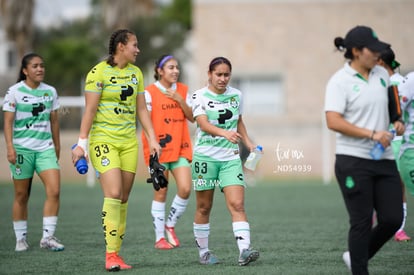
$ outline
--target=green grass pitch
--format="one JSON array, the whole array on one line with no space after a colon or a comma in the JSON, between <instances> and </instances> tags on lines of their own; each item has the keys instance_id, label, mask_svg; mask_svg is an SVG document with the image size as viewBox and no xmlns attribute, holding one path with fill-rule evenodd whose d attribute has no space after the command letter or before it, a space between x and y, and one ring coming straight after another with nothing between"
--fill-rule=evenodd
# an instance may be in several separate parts
<instances>
[{"instance_id":1,"label":"green grass pitch","mask_svg":"<svg viewBox=\"0 0 414 275\"><path fill-rule=\"evenodd\" d=\"M121 253L127 263L133 265L133 270L121 271L122 274L238 274L349 274L341 258L343 252L346 248L348 220L343 201L336 183L325 185L317 181L276 181L259 182L256 186L246 188L246 209L251 227L252 246L261 252L259 260L245 267L237 266L238 250L232 232L230 216L225 206L223 195L217 188L211 218L210 249L221 259L221 264L214 266L203 266L198 263L198 255L193 236L192 226L195 204L194 194L191 195L188 208L176 227L177 234L182 244L180 248L168 251L159 251L153 248L154 236L150 208L152 197L152 186L138 181L134 186L129 203L127 230ZM104 265L104 243L100 215L102 203L102 192L98 184L92 188L81 184L63 183L61 191L61 207L56 235L65 245L64 252L49 252L39 248L41 233L44 190L42 184L37 181L33 185L29 208L29 224L28 241L31 246L29 251L21 253L14 252L15 240L12 224L11 213L13 197L13 187L11 183L0 183L0 206L2 210L0 217L0 274L105 274ZM371 274L414 274L414 242L400 243L390 240L370 262ZM414 238L414 198L408 197L408 216L406 232ZM169 206L175 192L175 185L171 184L168 199Z\"/></svg>"}]
</instances>

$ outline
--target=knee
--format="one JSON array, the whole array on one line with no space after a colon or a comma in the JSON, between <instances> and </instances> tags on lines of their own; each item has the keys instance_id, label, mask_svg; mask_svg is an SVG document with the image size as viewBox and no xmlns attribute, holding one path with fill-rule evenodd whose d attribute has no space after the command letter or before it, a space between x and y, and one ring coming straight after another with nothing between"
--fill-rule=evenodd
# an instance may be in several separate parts
<instances>
[{"instance_id":1,"label":"knee","mask_svg":"<svg viewBox=\"0 0 414 275\"><path fill-rule=\"evenodd\" d=\"M59 189L56 189L52 190L47 193L47 197L50 199L57 200L59 200L60 195L60 191Z\"/></svg>"},{"instance_id":2,"label":"knee","mask_svg":"<svg viewBox=\"0 0 414 275\"><path fill-rule=\"evenodd\" d=\"M243 200L239 200L231 202L229 206L230 206L230 208L231 212L238 213L244 213L245 211L244 203Z\"/></svg>"},{"instance_id":3,"label":"knee","mask_svg":"<svg viewBox=\"0 0 414 275\"><path fill-rule=\"evenodd\" d=\"M203 205L198 205L197 210L198 214L202 216L209 216L211 209L211 205L205 204L201 204Z\"/></svg>"},{"instance_id":4,"label":"knee","mask_svg":"<svg viewBox=\"0 0 414 275\"><path fill-rule=\"evenodd\" d=\"M28 192L18 191L20 192L15 192L15 201L20 204L26 204L28 202L29 196Z\"/></svg>"},{"instance_id":5,"label":"knee","mask_svg":"<svg viewBox=\"0 0 414 275\"><path fill-rule=\"evenodd\" d=\"M165 202L166 200L167 195L168 191L168 189L166 188L162 188L157 191L154 191L154 197L153 197L155 201L161 202Z\"/></svg>"},{"instance_id":6,"label":"knee","mask_svg":"<svg viewBox=\"0 0 414 275\"><path fill-rule=\"evenodd\" d=\"M177 189L177 194L180 198L184 199L188 199L190 195L191 191L191 186L180 186L178 190Z\"/></svg>"}]
</instances>

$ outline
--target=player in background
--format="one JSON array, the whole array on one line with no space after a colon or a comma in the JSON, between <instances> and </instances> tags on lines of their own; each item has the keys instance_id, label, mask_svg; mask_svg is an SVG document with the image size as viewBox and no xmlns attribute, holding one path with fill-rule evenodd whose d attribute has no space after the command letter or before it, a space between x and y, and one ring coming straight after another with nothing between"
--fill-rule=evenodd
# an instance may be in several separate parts
<instances>
[{"instance_id":1,"label":"player in background","mask_svg":"<svg viewBox=\"0 0 414 275\"><path fill-rule=\"evenodd\" d=\"M395 54L393 50L389 47L388 49L384 50L381 54L379 59L378 64L384 67L387 71L390 76L390 84L398 87L402 81L403 77L400 73L396 71L400 66L400 63L395 60ZM406 223L407 213L407 203L405 191L405 186L403 182L401 182L403 193L403 214L404 212L403 221L401 226L394 236L394 240L401 242L406 241L410 241L411 239L406 233L404 229ZM400 162L399 158L400 156L400 149L402 140L402 136L395 135L395 136L391 144L396 161L398 170L400 170Z\"/></svg>"},{"instance_id":2,"label":"player in background","mask_svg":"<svg viewBox=\"0 0 414 275\"><path fill-rule=\"evenodd\" d=\"M192 104L193 114L197 124L197 134L195 142L192 166L192 179L196 195L196 209L193 228L195 238L199 253L199 263L204 264L217 264L220 260L209 250L210 214L213 205L214 191L217 185L224 194L226 204L231 216L233 232L239 250L238 265L245 266L259 258L259 252L250 247L250 227L244 207L244 200L245 184L238 143L243 142L246 147L252 150L256 147L248 136L246 128L242 118L242 92L232 87L228 86L231 76L232 67L230 61L223 57L216 57L210 63L208 73L208 85L192 94Z\"/></svg>"},{"instance_id":3,"label":"player in background","mask_svg":"<svg viewBox=\"0 0 414 275\"><path fill-rule=\"evenodd\" d=\"M29 53L23 57L17 83L10 87L6 94L3 105L4 117L4 134L7 152L7 159L9 163L14 185L13 220L13 226L16 238L16 244L15 251L25 251L29 249L27 240L28 222L28 203L34 171L38 174L45 187L46 197L43 210L43 232L39 247L55 251L64 251L64 246L54 235L57 225L60 200L60 167L58 163L60 148L58 110L60 106L57 93L55 88L43 82L45 74L44 60L37 53Z\"/></svg>"},{"instance_id":4,"label":"player in background","mask_svg":"<svg viewBox=\"0 0 414 275\"><path fill-rule=\"evenodd\" d=\"M400 172L404 183L407 190L410 194L414 196L414 170L413 166L414 160L414 109L414 72L410 72L401 82L399 86L399 91L401 99L401 108L403 112L404 121L406 129L404 133L401 147L400 158Z\"/></svg>"},{"instance_id":5,"label":"player in background","mask_svg":"<svg viewBox=\"0 0 414 275\"><path fill-rule=\"evenodd\" d=\"M328 128L336 132L336 150L335 173L346 207L349 216L348 251L343 253L343 259L347 267L354 274L368 274L368 262L395 233L401 225L403 216L401 180L392 151L389 146L392 135L388 130L392 121L398 135L404 131L404 126L399 120L391 121L388 104L388 96L389 76L385 69L377 65L380 53L391 45L380 41L375 33L370 27L362 26L357 26L348 31L345 38L339 37L334 39L335 46L339 51L343 51L346 61L345 65L330 78L326 87L325 104L325 111ZM373 160L369 153L376 142L380 142L385 150L380 160ZM372 216L375 209L379 221L376 226L372 227Z\"/></svg>"},{"instance_id":6,"label":"player in background","mask_svg":"<svg viewBox=\"0 0 414 275\"><path fill-rule=\"evenodd\" d=\"M155 235L155 248L165 250L180 246L180 242L175 233L175 226L178 220L186 209L191 190L191 173L192 147L187 120L194 122L191 107L187 104L188 98L188 87L184 84L178 81L180 72L177 59L170 55L162 55L155 63L154 73L155 82L145 88L145 95L147 107L150 114L156 136L162 150L159 160L162 165L166 167L164 174L168 180L169 170L175 179L177 187L177 193L172 202L168 216L167 221L165 221L165 212L168 187L154 191L154 196L151 207L151 213L153 220ZM142 135L142 139L145 163L149 165L150 152L147 139L144 132ZM166 233L167 241L165 238Z\"/></svg>"},{"instance_id":7,"label":"player in background","mask_svg":"<svg viewBox=\"0 0 414 275\"><path fill-rule=\"evenodd\" d=\"M138 117L149 139L149 149L151 153L159 152L160 148L156 140L151 121L145 103L143 76L141 71L134 63L139 52L137 37L132 31L121 29L112 33L109 42L109 57L92 68L86 77L85 94L85 109L82 119L77 147L72 152L72 160L74 164L80 157L84 156L91 161L94 168L99 174L99 179L104 197L102 212L102 223L106 247L105 269L109 271L118 271L122 269L131 269L130 265L126 264L119 254L126 229L128 200L133 184L137 167L138 149L138 144L136 132L136 118Z\"/></svg>"}]
</instances>

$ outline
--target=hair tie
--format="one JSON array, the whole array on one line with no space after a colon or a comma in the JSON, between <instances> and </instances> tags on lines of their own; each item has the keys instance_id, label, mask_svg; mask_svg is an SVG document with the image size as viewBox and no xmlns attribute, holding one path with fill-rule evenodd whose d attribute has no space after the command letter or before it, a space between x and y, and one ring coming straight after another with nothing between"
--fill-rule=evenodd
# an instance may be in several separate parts
<instances>
[{"instance_id":1,"label":"hair tie","mask_svg":"<svg viewBox=\"0 0 414 275\"><path fill-rule=\"evenodd\" d=\"M168 55L164 57L160 62L157 67L158 68L162 68L163 66L166 62L167 61L170 59L174 58L173 57L172 55Z\"/></svg>"}]
</instances>

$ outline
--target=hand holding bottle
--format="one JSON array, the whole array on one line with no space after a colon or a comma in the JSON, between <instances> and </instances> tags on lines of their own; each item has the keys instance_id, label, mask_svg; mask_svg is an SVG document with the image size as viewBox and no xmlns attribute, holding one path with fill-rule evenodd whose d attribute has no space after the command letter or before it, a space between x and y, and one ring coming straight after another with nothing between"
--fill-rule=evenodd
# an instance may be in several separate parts
<instances>
[{"instance_id":1,"label":"hand holding bottle","mask_svg":"<svg viewBox=\"0 0 414 275\"><path fill-rule=\"evenodd\" d=\"M77 160L75 164L75 166L79 174L86 174L88 171L88 162L84 156L83 156ZM76 144L74 144L71 149L74 150L78 145Z\"/></svg>"},{"instance_id":2,"label":"hand holding bottle","mask_svg":"<svg viewBox=\"0 0 414 275\"><path fill-rule=\"evenodd\" d=\"M392 129L384 134L381 133L383 132L373 132L373 136L372 139L375 140L375 134L382 134L379 138L375 143L374 147L372 148L370 152L370 156L375 160L377 160L381 159L382 155L387 147L389 146L396 133L396 129Z\"/></svg>"},{"instance_id":3,"label":"hand holding bottle","mask_svg":"<svg viewBox=\"0 0 414 275\"><path fill-rule=\"evenodd\" d=\"M244 164L245 168L253 171L255 170L257 165L263 154L263 147L259 145L257 145L255 149L251 152L250 153Z\"/></svg>"}]
</instances>

